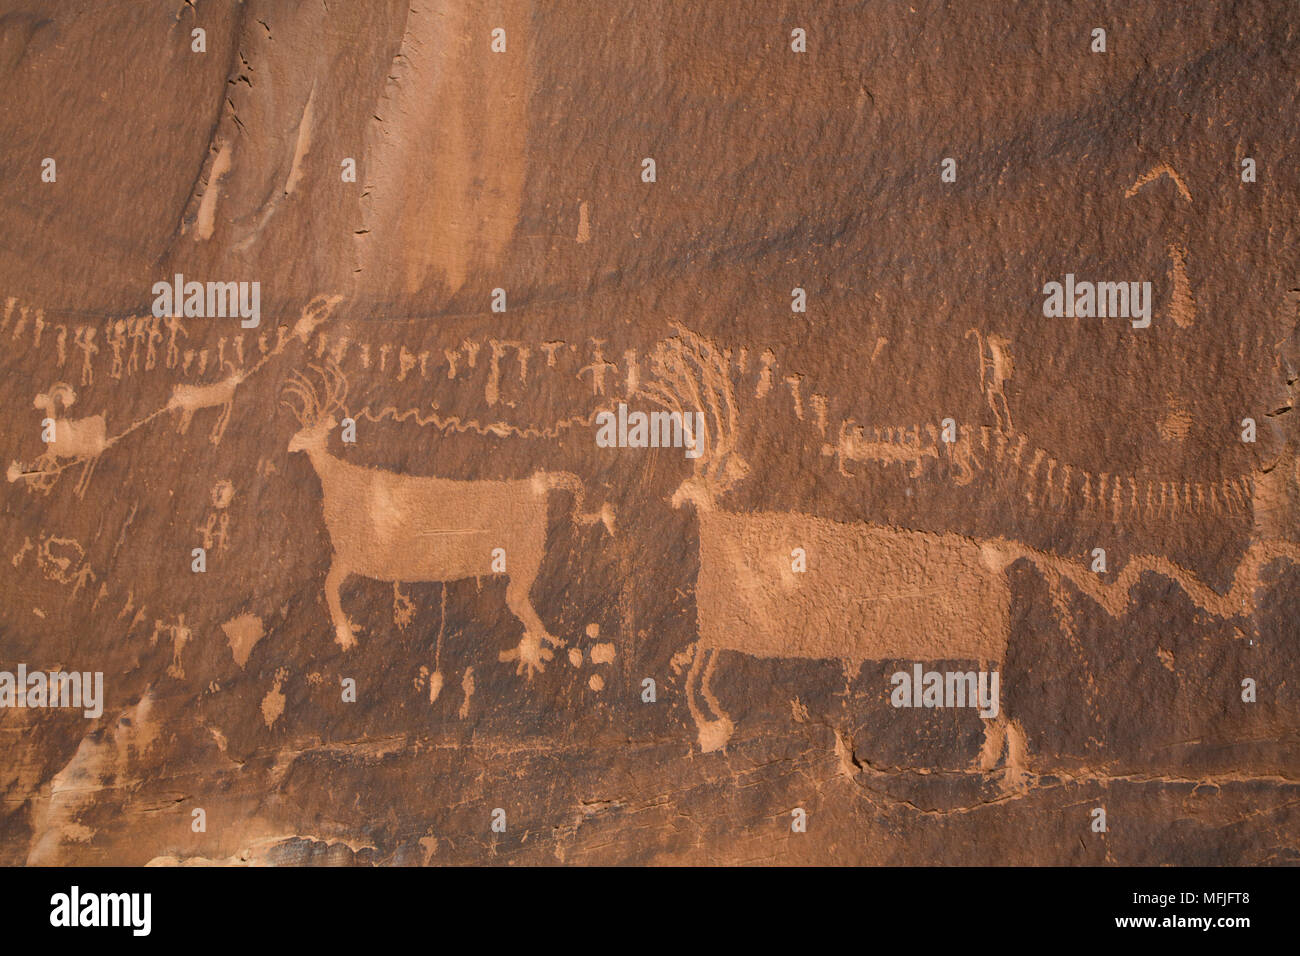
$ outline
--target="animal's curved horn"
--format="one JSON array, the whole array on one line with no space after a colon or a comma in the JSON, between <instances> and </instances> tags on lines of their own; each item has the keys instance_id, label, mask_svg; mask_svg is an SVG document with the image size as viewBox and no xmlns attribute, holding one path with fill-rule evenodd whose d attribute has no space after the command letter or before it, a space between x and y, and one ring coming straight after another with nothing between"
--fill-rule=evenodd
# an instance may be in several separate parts
<instances>
[{"instance_id":1,"label":"animal's curved horn","mask_svg":"<svg viewBox=\"0 0 1300 956\"><path fill-rule=\"evenodd\" d=\"M312 425L319 417L319 402L311 382L296 369L282 387L282 394L299 400L300 408L289 402L282 402L294 415L302 426Z\"/></svg>"},{"instance_id":2,"label":"animal's curved horn","mask_svg":"<svg viewBox=\"0 0 1300 956\"><path fill-rule=\"evenodd\" d=\"M327 378L327 396L324 408L329 412L342 411L348 392L348 380L336 362L329 360L322 369Z\"/></svg>"},{"instance_id":3,"label":"animal's curved horn","mask_svg":"<svg viewBox=\"0 0 1300 956\"><path fill-rule=\"evenodd\" d=\"M660 380L647 390L648 397L677 411L698 410L704 417L702 441L707 449L707 455L695 462L696 470L716 492L723 493L748 474L748 467L735 451L738 418L730 367L730 353L719 350L712 342L674 321L675 337L660 343L651 360L652 369Z\"/></svg>"},{"instance_id":4,"label":"animal's curved horn","mask_svg":"<svg viewBox=\"0 0 1300 956\"><path fill-rule=\"evenodd\" d=\"M347 391L347 379L334 361L328 360L321 365L311 365L310 368L320 380L319 392L313 384L313 394L317 395L316 409L318 417L322 418L342 410Z\"/></svg>"},{"instance_id":5,"label":"animal's curved horn","mask_svg":"<svg viewBox=\"0 0 1300 956\"><path fill-rule=\"evenodd\" d=\"M52 384L47 392L38 395L34 404L39 408L45 408L51 412L55 412L54 403L61 400L64 410L70 407L76 402L76 393L72 386L64 382L57 382Z\"/></svg>"},{"instance_id":6,"label":"animal's curved horn","mask_svg":"<svg viewBox=\"0 0 1300 956\"><path fill-rule=\"evenodd\" d=\"M301 427L307 424L304 408L306 403L299 392L286 385L282 390L281 406L289 410ZM290 397L296 397L300 400L296 405Z\"/></svg>"}]
</instances>

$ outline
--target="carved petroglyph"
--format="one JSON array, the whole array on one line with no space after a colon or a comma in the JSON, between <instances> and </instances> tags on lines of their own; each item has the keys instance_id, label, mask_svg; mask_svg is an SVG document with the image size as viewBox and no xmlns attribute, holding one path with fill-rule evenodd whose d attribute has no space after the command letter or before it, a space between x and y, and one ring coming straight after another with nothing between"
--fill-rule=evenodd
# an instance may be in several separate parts
<instances>
[{"instance_id":1,"label":"carved petroglyph","mask_svg":"<svg viewBox=\"0 0 1300 956\"><path fill-rule=\"evenodd\" d=\"M1253 508L1254 534L1261 540L1300 540L1300 415L1296 412L1300 399L1300 363L1300 319L1294 311L1296 293L1292 292L1287 300L1294 310L1284 321L1289 330L1284 338L1275 345L1276 369L1283 390L1279 407L1268 414L1267 420L1281 440L1277 455L1262 466L1254 486Z\"/></svg>"},{"instance_id":2,"label":"carved petroglyph","mask_svg":"<svg viewBox=\"0 0 1300 956\"><path fill-rule=\"evenodd\" d=\"M1162 161L1140 176L1125 192L1125 198L1130 198L1148 184L1166 175L1175 185L1182 198L1190 204L1192 200L1192 196L1185 182L1181 176L1172 166Z\"/></svg>"},{"instance_id":3,"label":"carved petroglyph","mask_svg":"<svg viewBox=\"0 0 1300 956\"><path fill-rule=\"evenodd\" d=\"M47 392L38 394L34 400L34 407L44 413L42 430L48 432L43 437L47 444L46 451L38 458L30 471L20 471L17 461L11 464L8 476L10 483L20 476L31 474L39 477L34 486L46 491L53 485L53 479L45 483L44 478L58 473L60 458L84 462L81 476L75 488L77 498L83 497L98 458L108 446L105 418L102 414L73 419L67 418L64 413L76 402L76 392L70 385L60 382L54 384Z\"/></svg>"},{"instance_id":4,"label":"carved petroglyph","mask_svg":"<svg viewBox=\"0 0 1300 956\"><path fill-rule=\"evenodd\" d=\"M82 353L83 358L81 380L81 384L85 386L93 384L94 379L92 357L100 351L98 346L94 344L94 339L98 329L87 326L78 328L74 337L74 344Z\"/></svg>"},{"instance_id":5,"label":"carved petroglyph","mask_svg":"<svg viewBox=\"0 0 1300 956\"><path fill-rule=\"evenodd\" d=\"M229 419L236 389L246 379L246 373L237 370L221 381L210 385L198 386L179 384L175 386L167 407L173 410L179 409L181 413L178 429L182 434L187 431L196 410L207 408L219 408L220 410L209 437L212 444L219 445Z\"/></svg>"},{"instance_id":6,"label":"carved petroglyph","mask_svg":"<svg viewBox=\"0 0 1300 956\"><path fill-rule=\"evenodd\" d=\"M980 385L999 430L1012 431L1011 413L1002 387L1012 377L1014 368L1008 339L1000 335L986 335L976 328L965 333L968 340L973 334L977 340L979 351L979 369Z\"/></svg>"},{"instance_id":7,"label":"carved petroglyph","mask_svg":"<svg viewBox=\"0 0 1300 956\"><path fill-rule=\"evenodd\" d=\"M977 339L981 388L995 419L996 429L961 427L957 443L927 443L933 423L905 426L865 425L850 417L829 425L829 402L815 392L811 396L812 425L823 443L839 429L835 444L821 447L843 477L853 477L852 463L904 464L913 478L926 466L950 457L949 480L965 485L977 474L1019 486L1023 500L1036 509L1058 512L1072 510L1115 518L1127 517L1188 521L1203 515L1250 516L1255 473L1193 478L1140 475L1104 476L1080 467L1011 430L1011 412L1003 386L1011 376L1012 360L1006 338L971 332ZM169 407L181 411L181 428L198 408L219 409L210 438L219 442L230 415L226 392L233 395L236 375L250 376L291 341L311 342L313 352L337 355L345 336L326 337L321 328L342 299L337 295L317 295L292 328L280 325L273 347L265 334L259 338L260 362L219 382L174 387ZM558 418L549 425L516 424L440 413L436 402L426 407L407 405L366 406L356 417L392 416L397 422L409 417L441 427L529 438L552 438L564 429L589 424L595 411ZM521 384L526 381L529 354L537 348L547 357L543 368L561 372L560 354L575 347L554 339L531 344L489 340L488 380L475 379L487 398L502 400L503 349L517 349ZM632 394L639 381L641 360L634 349L621 351L625 367L604 357L604 339L591 339L587 350L590 360L576 371L597 398L610 391L611 375ZM733 357L737 368L756 375L755 394L761 398L772 394L778 357L770 348L761 351L741 349ZM411 377L418 358L422 378L430 371L430 349L414 350L400 344L388 347L388 373L401 382L404 369ZM82 458L59 459L56 466L47 458L37 467L27 470L15 464L9 470L10 481L24 477L34 491L49 490L52 477ZM457 361L475 366L482 344L467 338L449 356L448 374L458 374ZM359 366L372 343L361 343L361 349L345 350L344 359ZM208 349L201 349L197 363L191 349L185 351L184 362L208 370ZM802 394L803 376L792 373L782 379L790 384L792 400ZM7 322L31 309L10 298L6 303ZM106 447L149 420L150 416L106 440ZM142 344L148 337L147 323L137 323L133 331ZM757 370L748 360L750 350L760 359ZM219 341L211 351L230 354ZM877 342L875 355L887 344L882 336ZM242 351L238 340L230 340L241 359ZM796 399L795 418L804 409ZM562 373L574 374L572 365Z\"/></svg>"},{"instance_id":8,"label":"carved petroglyph","mask_svg":"<svg viewBox=\"0 0 1300 956\"><path fill-rule=\"evenodd\" d=\"M1010 427L1011 413L1001 386L1011 376L1012 360L1008 342L1001 336L977 334L980 351L981 388L999 427L960 428L956 443L939 442L933 423L898 426L866 426L849 417L840 422L836 444L822 444L821 455L835 458L838 474L849 479L863 476L847 467L849 463L904 464L908 478L922 477L925 464L950 456L955 469L949 472L954 484L967 485L977 476L1018 488L1021 498L1037 510L1059 513L1069 511L1108 518L1191 521L1213 516L1249 518L1260 499L1255 487L1262 473L1257 471L1216 477L1167 477L1093 472L1058 457ZM1190 424L1188 413L1171 399L1170 412L1157 426L1161 437L1175 442L1185 437Z\"/></svg>"},{"instance_id":9,"label":"carved petroglyph","mask_svg":"<svg viewBox=\"0 0 1300 956\"><path fill-rule=\"evenodd\" d=\"M1036 550L1014 541L994 539L984 545L1008 563L1023 558L1030 560L1047 579L1050 586L1057 590L1066 579L1113 618L1122 617L1134 604L1133 590L1143 574L1153 573L1177 583L1194 605L1212 615L1227 620L1252 614L1255 593L1263 584L1263 572L1273 562L1283 560L1300 565L1300 545L1281 540L1260 540L1252 542L1236 568L1228 590L1221 594L1199 579L1196 574L1163 557L1155 555L1135 555L1113 573L1103 576L1091 573L1077 562Z\"/></svg>"},{"instance_id":10,"label":"carved petroglyph","mask_svg":"<svg viewBox=\"0 0 1300 956\"><path fill-rule=\"evenodd\" d=\"M1172 275L1172 289L1170 305L1170 316L1180 328L1188 328L1195 323L1197 310L1186 268L1187 247L1182 241L1171 241L1166 244ZM1161 162L1137 179L1125 192L1125 199L1130 198L1147 185L1163 177L1168 177L1175 185L1181 198L1190 205L1193 200L1186 183L1178 172L1167 163Z\"/></svg>"},{"instance_id":11,"label":"carved petroglyph","mask_svg":"<svg viewBox=\"0 0 1300 956\"><path fill-rule=\"evenodd\" d=\"M477 434L504 437L512 435L523 438L555 438L564 430L579 427L589 427L594 424L597 411L585 417L576 417L558 420L549 428L540 428L533 426L522 427L499 421L484 424L476 419L463 420L455 416L443 417L434 410L423 412L418 408L412 407L399 411L395 406L387 406L376 412L366 405L349 417L377 422L387 418L399 423L410 420L421 426L432 426L440 430L455 432L473 432Z\"/></svg>"},{"instance_id":12,"label":"carved petroglyph","mask_svg":"<svg viewBox=\"0 0 1300 956\"><path fill-rule=\"evenodd\" d=\"M222 629L228 640L234 662L242 669L246 664L255 646L265 635L263 620L252 614L244 613L223 623Z\"/></svg>"},{"instance_id":13,"label":"carved petroglyph","mask_svg":"<svg viewBox=\"0 0 1300 956\"><path fill-rule=\"evenodd\" d=\"M221 480L214 485L210 493L211 509L208 513L204 524L200 525L197 529L201 537L203 548L208 551L214 551L219 555L224 552L230 528L230 514L227 510L234 496L234 489L230 480Z\"/></svg>"},{"instance_id":14,"label":"carved petroglyph","mask_svg":"<svg viewBox=\"0 0 1300 956\"><path fill-rule=\"evenodd\" d=\"M642 393L670 409L706 408L706 453L672 497L674 507L693 504L699 529L700 568L696 588L698 635L687 680L687 700L703 751L723 749L735 729L709 683L720 651L730 650L758 657L839 660L854 668L869 660L975 660L986 670L1003 662L1009 635L1010 586L1005 571L1015 562L1025 558L1043 574L1065 636L1079 654L1067 581L1114 618L1128 611L1140 576L1152 572L1177 583L1197 608L1226 619L1250 614L1266 566L1281 558L1300 564L1300 546L1285 538L1296 534L1294 509L1290 514L1289 534L1261 537L1250 545L1226 593L1220 594L1186 569L1160 556L1135 555L1104 580L1078 561L1052 555L1004 538L977 540L958 534L914 531L865 523L844 523L799 513L724 511L718 501L750 471L737 452L737 414L727 361L717 347L680 326L676 337L662 344L652 365L656 378ZM1005 750L1011 781L1023 770L1025 739L1019 724L1000 715L988 723L978 766L991 770ZM1027 459L1024 438L1012 444L1005 433L982 429L986 451L1033 476L1041 471L1054 481L1059 464L1036 449ZM918 463L917 441L906 456L859 439L850 426L842 449L825 447L824 454ZM1138 486L1105 472L1097 477L1096 502L1118 512L1124 500L1136 500ZM1205 512L1215 503L1203 486L1186 481L1175 499ZM787 558L793 546L802 548L813 571L796 573ZM1084 473L1083 495L1092 500L1092 476ZM713 717L697 706L696 688ZM1065 466L1066 488L1074 480Z\"/></svg>"},{"instance_id":15,"label":"carved petroglyph","mask_svg":"<svg viewBox=\"0 0 1300 956\"><path fill-rule=\"evenodd\" d=\"M974 456L972 442L968 433L960 433L956 442L942 442L939 428L931 423L872 429L872 437L868 439L865 427L850 418L841 422L836 445L822 444L821 455L835 457L839 473L845 477L856 477L846 466L846 462L868 462L909 465L908 478L920 478L927 460L948 460L955 470L954 482L959 485L968 485L979 463Z\"/></svg>"},{"instance_id":16,"label":"carved petroglyph","mask_svg":"<svg viewBox=\"0 0 1300 956\"><path fill-rule=\"evenodd\" d=\"M591 373L592 396L601 396L605 395L606 377L611 373L617 374L618 368L617 364L607 361L603 353L604 340L592 339L594 353L591 363L579 370L579 376L585 373Z\"/></svg>"},{"instance_id":17,"label":"carved petroglyph","mask_svg":"<svg viewBox=\"0 0 1300 956\"><path fill-rule=\"evenodd\" d=\"M1170 313L1176 324L1181 328L1188 328L1194 324L1197 313L1196 305L1186 267L1187 251L1182 244L1170 244L1168 250L1172 273L1172 290L1170 306Z\"/></svg>"},{"instance_id":18,"label":"carved petroglyph","mask_svg":"<svg viewBox=\"0 0 1300 956\"><path fill-rule=\"evenodd\" d=\"M142 417L115 435L107 436L103 414L73 420L60 415L77 400L73 386L60 382L35 397L34 406L52 420L52 435L43 454L27 469L19 461L12 461L5 475L10 483L23 478L29 491L48 492L61 472L74 465L83 464L82 476L74 490L78 498L83 497L98 457L124 438L169 411L181 410L180 430L185 432L195 410L210 407L221 409L209 439L217 445L224 434L236 389L283 350L285 342L283 326L275 350L264 350L261 358L247 370L236 369L225 380L205 386L176 385L167 404ZM341 296L319 295L307 303L294 329L294 336L305 342L341 300ZM243 363L243 336L235 336L231 341L238 363ZM218 354L223 365L233 368L234 364L224 358L226 338L218 341ZM206 349L200 351L200 375L206 366L208 353ZM88 345L96 330L87 327L85 339ZM86 366L82 379L94 381ZM187 367L192 357L188 350L184 360Z\"/></svg>"},{"instance_id":19,"label":"carved petroglyph","mask_svg":"<svg viewBox=\"0 0 1300 956\"><path fill-rule=\"evenodd\" d=\"M32 554L36 566L47 580L66 585L73 585L68 600L74 599L83 587L89 587L97 578L87 559L85 548L80 542L72 538L41 533L34 545L30 537L25 537L23 544L10 560L15 568L22 567L28 553Z\"/></svg>"},{"instance_id":20,"label":"carved petroglyph","mask_svg":"<svg viewBox=\"0 0 1300 956\"><path fill-rule=\"evenodd\" d=\"M501 372L500 361L507 354L506 349L515 349L519 364L520 382L526 385L528 376L528 362L532 351L526 343L515 341L499 341L491 338L488 343L490 351L489 373L485 387L485 398L489 406L497 404L500 400Z\"/></svg>"},{"instance_id":21,"label":"carved petroglyph","mask_svg":"<svg viewBox=\"0 0 1300 956\"><path fill-rule=\"evenodd\" d=\"M216 334L217 329L189 328L176 317L135 316L105 319L101 324L45 323L40 348L58 351L57 366L62 368L69 356L68 331L74 336L73 350L82 349L81 378L86 385L100 381L101 375L117 384L167 372L171 409L179 412L177 427L186 431L195 413L207 408L217 411L210 436L215 442L222 438L233 406L228 401L246 380L293 343L302 343L318 361L370 372L368 384L384 378L395 386L416 381L432 383L443 377L467 388L481 388L489 407L517 408L522 399L512 388L531 386L541 368L555 374L562 395L575 374L590 385L593 398L614 393L628 382L634 391L638 374L636 349L621 350L622 363L605 357L608 346L602 338L583 345L586 362L566 362L567 353L579 353L579 346L555 339L534 341L464 338L453 347L392 339L391 333L372 333L364 326L329 327L328 323L343 300L341 295L315 295L297 320L257 334L256 339ZM32 317L42 312L11 297L6 301L7 319L0 315L0 327L18 336L25 347L37 345ZM550 426L521 423L514 427L530 435L554 432ZM583 415L567 416L581 422L592 410L583 408ZM397 408L412 404L405 399L392 402ZM55 356L51 355L50 369L56 368ZM543 354L546 363L532 361Z\"/></svg>"},{"instance_id":22,"label":"carved petroglyph","mask_svg":"<svg viewBox=\"0 0 1300 956\"><path fill-rule=\"evenodd\" d=\"M729 513L718 508L718 500L750 471L736 450L737 413L726 359L710 342L679 326L677 337L666 342L655 356L656 383L644 393L672 410L693 406L707 409L706 456L672 496L673 506L694 505L699 530L700 568L696 591L699 636L686 685L687 702L704 752L724 748L735 727L711 690L710 681L720 651L729 650L760 657L838 660L855 669L870 659L966 659L995 664L1003 659L1009 630L1010 591L999 562L991 561L979 544L958 535L904 531L862 523L846 524L799 513ZM987 729L981 764L990 768L1000 756L1006 735L1019 738L1019 728L1000 716ZM816 562L817 573L793 573L787 556L796 543ZM695 701L696 686L714 717L707 717ZM1012 745L1017 754L1024 747L1017 738ZM960 595L960 601L944 600L944 595Z\"/></svg>"},{"instance_id":23,"label":"carved petroglyph","mask_svg":"<svg viewBox=\"0 0 1300 956\"><path fill-rule=\"evenodd\" d=\"M324 587L337 642L346 650L355 644L354 629L342 610L341 586L350 574L399 583L419 581L449 582L492 574L491 551L504 545L509 548L507 604L524 625L525 633L517 648L503 653L501 659L518 661L518 672L532 674L553 656L545 645L562 646L563 642L548 632L528 598L544 554L549 492L560 488L574 493L573 519L587 524L602 520L602 515L582 514L584 488L575 475L540 472L527 479L508 481L461 481L403 475L343 462L328 452L328 438L346 397L347 381L336 367L327 366L315 369L322 387L298 373L285 385L286 396L298 404L286 403L303 427L289 441L289 452L306 452L322 484L324 519L334 551Z\"/></svg>"},{"instance_id":24,"label":"carved petroglyph","mask_svg":"<svg viewBox=\"0 0 1300 956\"><path fill-rule=\"evenodd\" d=\"M969 459L977 469L996 480L1012 482L1023 489L1023 498L1037 509L1060 513L1072 507L1085 514L1091 513L1115 520L1126 518L1136 519L1191 520L1211 516L1251 516L1259 473L1249 472L1209 479L1170 478L1090 472L1068 462L1060 462L1044 449L1031 445L1027 437L980 428L978 432L981 456Z\"/></svg>"},{"instance_id":25,"label":"carved petroglyph","mask_svg":"<svg viewBox=\"0 0 1300 956\"><path fill-rule=\"evenodd\" d=\"M72 335L72 346L82 354L80 386L94 385L96 370L117 382L163 371L172 373L171 378L200 377L208 373L211 354L216 353L218 369L241 367L245 361L243 335L219 336L214 341L199 342L195 348L182 349L180 340L193 337L179 317L143 315L104 319L101 324L45 321L46 310L29 306L10 296L6 301L6 311L0 315L0 333L8 329L12 340L22 340L22 347L48 350L52 338L41 334L46 329L57 330L52 340L55 355L51 367L63 369L69 357L69 331ZM322 294L310 301L292 330L285 326L278 327L274 346L265 332L258 335L257 347L262 355L281 352L292 336L305 343L329 317L343 296ZM226 344L235 350L233 356L227 353Z\"/></svg>"},{"instance_id":26,"label":"carved petroglyph","mask_svg":"<svg viewBox=\"0 0 1300 956\"><path fill-rule=\"evenodd\" d=\"M1193 424L1193 417L1186 407L1174 396L1169 396L1167 403L1167 412L1158 424L1157 430L1162 440L1168 442L1181 442L1186 440Z\"/></svg>"},{"instance_id":27,"label":"carved petroglyph","mask_svg":"<svg viewBox=\"0 0 1300 956\"><path fill-rule=\"evenodd\" d=\"M182 655L184 648L193 636L193 630L185 624L185 614L179 614L173 624L157 618L154 622L154 629L150 639L151 646L156 645L159 639L164 636L170 638L172 642L172 659L167 672L170 676L184 680L185 674L182 662Z\"/></svg>"},{"instance_id":28,"label":"carved petroglyph","mask_svg":"<svg viewBox=\"0 0 1300 956\"><path fill-rule=\"evenodd\" d=\"M579 200L579 220L577 229L576 242L581 245L589 242L591 237L589 215L589 204L583 200Z\"/></svg>"}]
</instances>

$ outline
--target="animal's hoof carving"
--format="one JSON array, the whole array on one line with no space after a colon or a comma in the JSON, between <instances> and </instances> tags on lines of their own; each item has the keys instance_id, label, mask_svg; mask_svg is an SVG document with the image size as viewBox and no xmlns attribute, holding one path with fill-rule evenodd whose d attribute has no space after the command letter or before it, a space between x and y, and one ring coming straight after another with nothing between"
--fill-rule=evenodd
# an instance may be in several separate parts
<instances>
[{"instance_id":1,"label":"animal's hoof carving","mask_svg":"<svg viewBox=\"0 0 1300 956\"><path fill-rule=\"evenodd\" d=\"M353 633L349 626L340 625L336 627L336 635L335 640L344 651L349 650L355 646L356 641Z\"/></svg>"},{"instance_id":2,"label":"animal's hoof carving","mask_svg":"<svg viewBox=\"0 0 1300 956\"><path fill-rule=\"evenodd\" d=\"M499 654L500 661L517 661L516 675L525 675L530 680L534 673L541 673L544 669L544 662L553 660L553 653L547 648L543 646L541 638L525 633L517 647Z\"/></svg>"},{"instance_id":3,"label":"animal's hoof carving","mask_svg":"<svg viewBox=\"0 0 1300 956\"><path fill-rule=\"evenodd\" d=\"M699 741L702 752L707 753L724 749L734 731L734 725L729 718L724 717L717 720L705 721L699 725L698 732Z\"/></svg>"}]
</instances>

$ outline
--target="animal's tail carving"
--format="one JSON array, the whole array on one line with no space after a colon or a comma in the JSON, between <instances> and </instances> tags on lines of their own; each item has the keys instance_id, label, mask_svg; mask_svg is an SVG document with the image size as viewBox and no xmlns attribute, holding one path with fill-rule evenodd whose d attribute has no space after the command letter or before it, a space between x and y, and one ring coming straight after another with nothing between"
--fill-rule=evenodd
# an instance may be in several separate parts
<instances>
[{"instance_id":1,"label":"animal's tail carving","mask_svg":"<svg viewBox=\"0 0 1300 956\"><path fill-rule=\"evenodd\" d=\"M538 471L533 477L537 492L547 492L558 489L570 492L575 499L570 513L575 523L588 526L598 522L602 523L611 537L615 535L615 513L613 507L607 502L602 505L599 511L589 513L583 511L586 498L585 486L578 476L568 472L550 472Z\"/></svg>"},{"instance_id":2,"label":"animal's tail carving","mask_svg":"<svg viewBox=\"0 0 1300 956\"><path fill-rule=\"evenodd\" d=\"M1165 557L1157 555L1134 555L1121 569L1103 575L1087 570L1076 561L1040 551L1016 541L998 538L982 544L987 560L1002 569L1022 558L1028 560L1042 573L1055 590L1066 579L1116 620L1127 612L1133 603L1133 591L1144 573L1154 573L1178 584L1196 607L1218 618L1229 619L1251 613L1254 591L1263 585L1263 569L1280 558L1300 565L1300 545L1280 540L1258 541L1251 545L1241 559L1227 592L1220 594L1191 572Z\"/></svg>"}]
</instances>

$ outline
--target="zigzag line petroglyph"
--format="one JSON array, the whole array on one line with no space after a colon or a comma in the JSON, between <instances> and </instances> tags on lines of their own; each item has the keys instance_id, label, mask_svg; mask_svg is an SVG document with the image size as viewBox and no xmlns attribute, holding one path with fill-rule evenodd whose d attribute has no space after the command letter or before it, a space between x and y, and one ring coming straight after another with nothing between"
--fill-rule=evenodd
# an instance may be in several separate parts
<instances>
[{"instance_id":1,"label":"zigzag line petroglyph","mask_svg":"<svg viewBox=\"0 0 1300 956\"><path fill-rule=\"evenodd\" d=\"M558 421L552 428L521 427L502 422L497 422L484 425L476 420L465 421L455 416L444 418L432 411L422 416L420 410L412 407L399 412L395 406L386 406L376 413L367 405L351 417L376 422L389 418L396 422L411 420L423 427L431 425L440 430L459 432L472 432L482 435L493 435L499 437L513 435L524 438L556 438L563 430L575 427L590 427L594 425L597 412L584 417L575 417Z\"/></svg>"},{"instance_id":2,"label":"zigzag line petroglyph","mask_svg":"<svg viewBox=\"0 0 1300 956\"><path fill-rule=\"evenodd\" d=\"M1114 619L1120 618L1133 607L1135 588L1144 574L1155 574L1177 583L1196 607L1218 618L1231 619L1252 613L1254 593L1263 585L1263 570L1275 561L1284 560L1300 565L1300 545L1280 540L1256 541L1251 544L1234 570L1232 582L1226 592L1221 594L1202 581L1192 572L1162 556L1134 554L1121 568L1103 575L1091 572L1077 562L1031 548L1015 541L999 538L982 543L1009 563L1023 558L1030 561L1055 585L1066 579Z\"/></svg>"}]
</instances>

